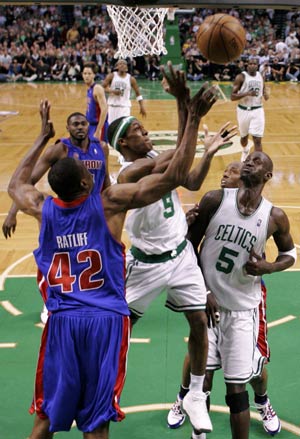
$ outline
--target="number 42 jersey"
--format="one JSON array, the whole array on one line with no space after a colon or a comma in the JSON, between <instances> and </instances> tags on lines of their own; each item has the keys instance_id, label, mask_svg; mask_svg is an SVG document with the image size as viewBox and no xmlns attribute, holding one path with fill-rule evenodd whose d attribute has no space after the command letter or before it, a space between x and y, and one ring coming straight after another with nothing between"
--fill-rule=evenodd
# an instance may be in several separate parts
<instances>
[{"instance_id":1,"label":"number 42 jersey","mask_svg":"<svg viewBox=\"0 0 300 439\"><path fill-rule=\"evenodd\" d=\"M115 240L109 231L104 214L101 198L99 194L93 194L72 202L64 202L58 198L49 197L45 200L42 213L42 221L39 239L39 248L34 251L37 266L43 277L41 282L45 282L47 286L47 309L52 312L75 310L79 312L84 311L98 311L108 314L130 315L125 298L125 257L123 244Z\"/></svg>"},{"instance_id":2,"label":"number 42 jersey","mask_svg":"<svg viewBox=\"0 0 300 439\"><path fill-rule=\"evenodd\" d=\"M269 201L262 197L260 205L251 215L245 216L239 211L237 200L238 189L224 189L222 201L217 211L210 221L205 233L205 237L201 246L200 255L201 266L207 288L214 293L220 306L226 309L234 311L255 309L261 301L261 277L247 274L244 267L249 258L252 248L260 257L264 253L270 214L272 205Z\"/></svg>"}]
</instances>

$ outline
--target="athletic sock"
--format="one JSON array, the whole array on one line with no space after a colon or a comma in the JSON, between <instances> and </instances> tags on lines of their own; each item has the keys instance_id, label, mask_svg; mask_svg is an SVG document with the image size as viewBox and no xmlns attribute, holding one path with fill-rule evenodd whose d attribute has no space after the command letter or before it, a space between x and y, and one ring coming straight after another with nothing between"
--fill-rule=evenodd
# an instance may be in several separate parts
<instances>
[{"instance_id":1,"label":"athletic sock","mask_svg":"<svg viewBox=\"0 0 300 439\"><path fill-rule=\"evenodd\" d=\"M189 386L188 388L183 386L182 384L180 387L179 396L179 398L182 400L186 395L189 391Z\"/></svg>"},{"instance_id":2,"label":"athletic sock","mask_svg":"<svg viewBox=\"0 0 300 439\"><path fill-rule=\"evenodd\" d=\"M191 377L190 386L190 391L196 393L202 393L203 391L203 387L205 375L197 376L199 375L193 375L191 372L190 377Z\"/></svg>"},{"instance_id":3,"label":"athletic sock","mask_svg":"<svg viewBox=\"0 0 300 439\"><path fill-rule=\"evenodd\" d=\"M267 403L268 397L267 392L263 395L259 395L255 393L254 400L256 404L265 405Z\"/></svg>"}]
</instances>

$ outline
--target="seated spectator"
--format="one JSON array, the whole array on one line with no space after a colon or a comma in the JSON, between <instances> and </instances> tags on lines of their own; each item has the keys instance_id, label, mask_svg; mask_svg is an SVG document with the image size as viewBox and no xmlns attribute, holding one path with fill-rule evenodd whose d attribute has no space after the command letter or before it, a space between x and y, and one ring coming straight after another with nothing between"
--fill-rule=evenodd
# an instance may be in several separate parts
<instances>
[{"instance_id":1,"label":"seated spectator","mask_svg":"<svg viewBox=\"0 0 300 439\"><path fill-rule=\"evenodd\" d=\"M135 57L133 60L133 76L139 78L143 77L144 78L146 77L146 73L147 67L146 60L144 56L138 56L140 57Z\"/></svg>"},{"instance_id":2,"label":"seated spectator","mask_svg":"<svg viewBox=\"0 0 300 439\"><path fill-rule=\"evenodd\" d=\"M19 63L17 58L13 58L12 63L10 64L8 72L8 76L9 76L11 81L16 81L22 79L23 75L22 74L22 65Z\"/></svg>"},{"instance_id":3,"label":"seated spectator","mask_svg":"<svg viewBox=\"0 0 300 439\"><path fill-rule=\"evenodd\" d=\"M266 81L270 81L272 77L272 71L270 65L268 61L265 61L259 68L259 72L260 72L265 82Z\"/></svg>"},{"instance_id":4,"label":"seated spectator","mask_svg":"<svg viewBox=\"0 0 300 439\"><path fill-rule=\"evenodd\" d=\"M65 80L76 81L80 79L81 79L81 69L79 64L73 61L71 61L67 67L66 76Z\"/></svg>"},{"instance_id":5,"label":"seated spectator","mask_svg":"<svg viewBox=\"0 0 300 439\"><path fill-rule=\"evenodd\" d=\"M61 81L65 79L68 66L68 63L66 62L61 58L60 57L52 67L51 70L51 75L53 80L57 80Z\"/></svg>"},{"instance_id":6,"label":"seated spectator","mask_svg":"<svg viewBox=\"0 0 300 439\"><path fill-rule=\"evenodd\" d=\"M203 61L192 56L190 58L188 62L187 75L187 79L193 81L198 81L202 79L203 79L204 73L203 75L203 70L202 65Z\"/></svg>"},{"instance_id":7,"label":"seated spectator","mask_svg":"<svg viewBox=\"0 0 300 439\"><path fill-rule=\"evenodd\" d=\"M40 58L37 62L37 71L36 69L37 76L37 80L42 81L51 79L51 73L50 66L43 61L43 58Z\"/></svg>"},{"instance_id":8,"label":"seated spectator","mask_svg":"<svg viewBox=\"0 0 300 439\"><path fill-rule=\"evenodd\" d=\"M37 79L37 71L36 62L33 60L32 60L30 56L27 56L22 66L22 71L23 79L28 82L29 82L33 81Z\"/></svg>"},{"instance_id":9,"label":"seated spectator","mask_svg":"<svg viewBox=\"0 0 300 439\"><path fill-rule=\"evenodd\" d=\"M159 79L160 71L159 61L157 57L158 56L150 56L148 60L148 66L147 71L148 79L153 81Z\"/></svg>"},{"instance_id":10,"label":"seated spectator","mask_svg":"<svg viewBox=\"0 0 300 439\"><path fill-rule=\"evenodd\" d=\"M224 66L224 68L220 69L219 72L215 73L214 76L217 81L228 81L232 79L230 73L230 68L228 66Z\"/></svg>"},{"instance_id":11,"label":"seated spectator","mask_svg":"<svg viewBox=\"0 0 300 439\"><path fill-rule=\"evenodd\" d=\"M262 48L259 53L258 60L259 58L259 63L260 67L263 63L268 62L269 62L269 55L264 48Z\"/></svg>"},{"instance_id":12,"label":"seated spectator","mask_svg":"<svg viewBox=\"0 0 300 439\"><path fill-rule=\"evenodd\" d=\"M9 67L12 61L12 57L11 56L6 48L4 49L0 48L0 73L7 74L8 74Z\"/></svg>"},{"instance_id":13,"label":"seated spectator","mask_svg":"<svg viewBox=\"0 0 300 439\"><path fill-rule=\"evenodd\" d=\"M279 59L275 57L272 64L271 65L272 79L276 82L282 81L284 77L284 72L285 68L283 64L279 63Z\"/></svg>"},{"instance_id":14,"label":"seated spectator","mask_svg":"<svg viewBox=\"0 0 300 439\"><path fill-rule=\"evenodd\" d=\"M287 80L289 80L292 82L298 82L298 80L300 73L300 68L295 65L295 64L291 62L291 63L288 64L285 75Z\"/></svg>"}]
</instances>

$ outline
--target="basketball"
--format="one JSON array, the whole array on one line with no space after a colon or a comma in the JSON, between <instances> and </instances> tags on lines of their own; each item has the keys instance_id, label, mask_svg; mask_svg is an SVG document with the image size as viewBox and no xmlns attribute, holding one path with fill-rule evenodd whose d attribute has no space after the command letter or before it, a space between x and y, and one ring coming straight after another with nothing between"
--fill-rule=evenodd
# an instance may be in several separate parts
<instances>
[{"instance_id":1,"label":"basketball","mask_svg":"<svg viewBox=\"0 0 300 439\"><path fill-rule=\"evenodd\" d=\"M208 16L200 26L197 32L197 45L204 57L212 62L219 64L225 64L238 58L244 49L246 41L246 34L245 30L238 19L227 14L217 14Z\"/></svg>"}]
</instances>

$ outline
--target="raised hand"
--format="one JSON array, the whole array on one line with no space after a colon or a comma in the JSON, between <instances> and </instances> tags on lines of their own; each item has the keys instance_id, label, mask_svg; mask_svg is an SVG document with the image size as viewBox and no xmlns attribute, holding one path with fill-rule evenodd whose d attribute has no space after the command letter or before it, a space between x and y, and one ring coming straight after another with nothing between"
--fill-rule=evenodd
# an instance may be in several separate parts
<instances>
[{"instance_id":1,"label":"raised hand","mask_svg":"<svg viewBox=\"0 0 300 439\"><path fill-rule=\"evenodd\" d=\"M214 86L209 87L208 81L206 82L190 101L188 108L191 115L200 118L207 114L210 109L217 100L218 98L218 92L216 87Z\"/></svg>"},{"instance_id":2,"label":"raised hand","mask_svg":"<svg viewBox=\"0 0 300 439\"><path fill-rule=\"evenodd\" d=\"M190 97L190 90L186 84L186 77L184 71L175 70L172 65L171 61L168 61L167 65L168 65L169 72L168 75L162 65L160 69L163 76L162 85L165 91L178 99L182 99L189 103Z\"/></svg>"},{"instance_id":3,"label":"raised hand","mask_svg":"<svg viewBox=\"0 0 300 439\"><path fill-rule=\"evenodd\" d=\"M2 227L2 231L5 238L11 238L16 229L17 223L16 215L15 214L13 215L8 214L3 223Z\"/></svg>"},{"instance_id":4,"label":"raised hand","mask_svg":"<svg viewBox=\"0 0 300 439\"><path fill-rule=\"evenodd\" d=\"M41 120L41 135L46 138L49 139L55 136L55 132L53 124L51 120L50 119L50 110L51 106L48 100L42 100L40 104L40 110L39 108Z\"/></svg>"},{"instance_id":5,"label":"raised hand","mask_svg":"<svg viewBox=\"0 0 300 439\"><path fill-rule=\"evenodd\" d=\"M231 122L227 122L227 123L223 125L217 133L213 135L210 135L208 129L207 125L203 125L204 132L205 138L204 136L203 142L205 149L208 153L214 154L219 148L227 144L233 144L229 140L237 134L237 125L230 127Z\"/></svg>"}]
</instances>

